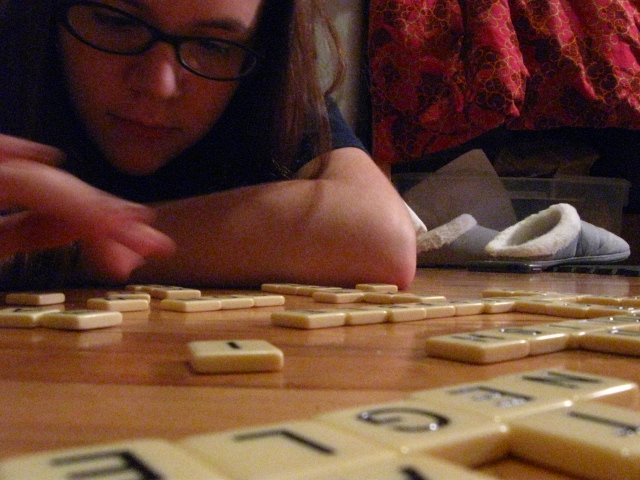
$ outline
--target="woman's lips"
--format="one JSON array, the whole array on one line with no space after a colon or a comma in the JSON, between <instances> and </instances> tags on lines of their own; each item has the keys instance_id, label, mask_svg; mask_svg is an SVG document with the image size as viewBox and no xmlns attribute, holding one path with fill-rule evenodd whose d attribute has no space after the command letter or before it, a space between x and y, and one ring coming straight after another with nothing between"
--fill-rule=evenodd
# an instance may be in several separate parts
<instances>
[{"instance_id":1,"label":"woman's lips","mask_svg":"<svg viewBox=\"0 0 640 480\"><path fill-rule=\"evenodd\" d=\"M160 123L154 123L120 116L115 114L111 116L116 122L118 129L122 130L122 133L128 136L141 139L154 140L160 140L165 138L171 134L176 132L179 129Z\"/></svg>"}]
</instances>

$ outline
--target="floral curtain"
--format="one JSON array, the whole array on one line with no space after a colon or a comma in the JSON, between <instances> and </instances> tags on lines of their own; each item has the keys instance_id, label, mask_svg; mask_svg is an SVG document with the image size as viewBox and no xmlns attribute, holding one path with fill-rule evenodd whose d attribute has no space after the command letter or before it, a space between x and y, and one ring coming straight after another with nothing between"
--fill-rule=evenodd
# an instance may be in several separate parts
<instances>
[{"instance_id":1,"label":"floral curtain","mask_svg":"<svg viewBox=\"0 0 640 480\"><path fill-rule=\"evenodd\" d=\"M431 153L461 144L501 125L511 129L542 130L566 126L580 127L640 129L640 0L370 0L369 54L372 88L374 155L378 163L393 163L423 158Z\"/></svg>"}]
</instances>

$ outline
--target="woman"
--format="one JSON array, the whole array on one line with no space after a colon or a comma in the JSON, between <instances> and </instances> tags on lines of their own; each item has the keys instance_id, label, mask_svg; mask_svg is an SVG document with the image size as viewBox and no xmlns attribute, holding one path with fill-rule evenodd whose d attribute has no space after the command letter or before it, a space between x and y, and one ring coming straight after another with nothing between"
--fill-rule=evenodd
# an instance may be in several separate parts
<instances>
[{"instance_id":1,"label":"woman","mask_svg":"<svg viewBox=\"0 0 640 480\"><path fill-rule=\"evenodd\" d=\"M407 286L415 273L415 234L405 204L346 127L333 102L326 101L316 70L314 31L319 8L312 1L252 0L104 0L100 1L0 0L0 134L0 208L13 213L1 217L0 238L4 283L14 287L55 282L144 282L201 285L250 285L271 281L350 285L362 281L380 281Z\"/></svg>"}]
</instances>

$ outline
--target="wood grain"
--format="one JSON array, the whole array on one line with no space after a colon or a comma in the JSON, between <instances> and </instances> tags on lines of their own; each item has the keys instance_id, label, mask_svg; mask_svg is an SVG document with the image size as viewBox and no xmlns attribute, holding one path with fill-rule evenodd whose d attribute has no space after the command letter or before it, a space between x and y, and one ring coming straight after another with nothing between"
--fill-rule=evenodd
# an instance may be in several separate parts
<instances>
[{"instance_id":1,"label":"wood grain","mask_svg":"<svg viewBox=\"0 0 640 480\"><path fill-rule=\"evenodd\" d=\"M270 326L270 314L280 309L318 306L311 298L288 296L285 307L190 314L159 311L155 299L151 311L125 313L123 326L85 332L73 332L42 329L2 329L0 338L0 459L17 454L125 439L151 437L177 439L188 435L305 418L324 412L361 405L402 399L410 392L540 368L561 368L624 378L640 383L640 363L637 358L579 351L567 351L485 366L470 365L425 357L422 345L427 336L511 325L526 325L550 321L550 317L517 313L460 317L404 323L345 327L308 331ZM501 274L447 270L421 269L409 292L440 294L454 300L479 298L484 289L492 287L623 296L640 295L640 278L560 273L522 274ZM203 375L189 369L187 343L194 340L265 339L282 349L286 357L283 371L274 373ZM499 478L558 480L568 477L511 459L506 459L481 469ZM87 298L103 295L107 290L82 289L65 291L68 308L84 307ZM243 293L236 290L206 290L202 293Z\"/></svg>"}]
</instances>

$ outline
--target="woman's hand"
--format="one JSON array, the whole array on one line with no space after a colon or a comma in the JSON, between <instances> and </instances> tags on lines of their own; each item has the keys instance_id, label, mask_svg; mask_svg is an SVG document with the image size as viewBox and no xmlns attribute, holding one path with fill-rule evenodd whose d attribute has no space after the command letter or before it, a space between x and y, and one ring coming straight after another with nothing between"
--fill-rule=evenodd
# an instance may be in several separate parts
<instances>
[{"instance_id":1,"label":"woman's hand","mask_svg":"<svg viewBox=\"0 0 640 480\"><path fill-rule=\"evenodd\" d=\"M0 211L11 212L0 216L0 258L24 252L63 246L79 240L85 266L89 274L102 280L124 281L133 270L143 264L146 257L170 254L174 248L173 240L150 226L154 216L152 210L144 206L125 201L94 188L71 175L50 165L57 165L64 156L56 149L15 138L0 135Z\"/></svg>"}]
</instances>

